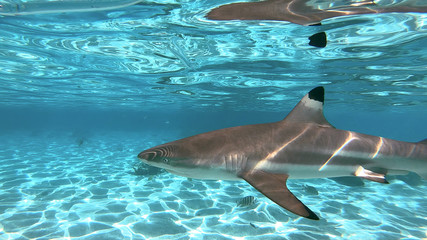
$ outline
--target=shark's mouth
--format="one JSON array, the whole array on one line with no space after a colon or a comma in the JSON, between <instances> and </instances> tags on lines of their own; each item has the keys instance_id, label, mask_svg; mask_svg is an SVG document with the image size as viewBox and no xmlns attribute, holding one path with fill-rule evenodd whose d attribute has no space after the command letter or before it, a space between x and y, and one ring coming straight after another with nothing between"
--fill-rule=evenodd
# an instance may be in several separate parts
<instances>
[{"instance_id":1,"label":"shark's mouth","mask_svg":"<svg viewBox=\"0 0 427 240\"><path fill-rule=\"evenodd\" d=\"M148 165L155 167L164 169L169 171L168 169L168 165L160 162L157 162L149 161L145 159L140 159L142 162Z\"/></svg>"},{"instance_id":2,"label":"shark's mouth","mask_svg":"<svg viewBox=\"0 0 427 240\"><path fill-rule=\"evenodd\" d=\"M164 169L167 171L172 174L178 175L182 176L183 175L179 172L174 170Z\"/></svg>"}]
</instances>

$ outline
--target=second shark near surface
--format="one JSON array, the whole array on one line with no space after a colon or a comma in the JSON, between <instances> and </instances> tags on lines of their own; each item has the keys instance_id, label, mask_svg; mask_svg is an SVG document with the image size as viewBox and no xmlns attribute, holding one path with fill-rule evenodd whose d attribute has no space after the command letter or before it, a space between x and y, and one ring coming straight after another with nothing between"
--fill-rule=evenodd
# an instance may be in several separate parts
<instances>
[{"instance_id":1,"label":"second shark near surface","mask_svg":"<svg viewBox=\"0 0 427 240\"><path fill-rule=\"evenodd\" d=\"M386 183L385 174L401 174L410 171L416 173L425 179L427 178L427 140L415 143L405 142L343 130L336 129L326 120L323 114L324 94L324 87L318 87L308 92L285 119L278 122L234 127L214 131L201 134L164 144L142 151L138 156L144 163L165 169L171 173L190 178L221 180L244 180L280 206L298 215L311 219L318 220L318 216L293 195L285 184L289 178L299 178L303 179L348 176L355 176L382 183Z\"/></svg>"},{"instance_id":2,"label":"second shark near surface","mask_svg":"<svg viewBox=\"0 0 427 240\"><path fill-rule=\"evenodd\" d=\"M387 6L380 5L371 0L357 1L351 2L346 5L342 5L320 8L321 1L315 2L308 0L267 0L258 2L241 2L222 5L212 10L207 14L207 18L214 20L267 20L286 21L302 25L314 25L319 24L322 20L336 17L354 15L385 13L406 13L410 12L423 13L427 13L427 3L424 1L419 1L411 0Z\"/></svg>"}]
</instances>

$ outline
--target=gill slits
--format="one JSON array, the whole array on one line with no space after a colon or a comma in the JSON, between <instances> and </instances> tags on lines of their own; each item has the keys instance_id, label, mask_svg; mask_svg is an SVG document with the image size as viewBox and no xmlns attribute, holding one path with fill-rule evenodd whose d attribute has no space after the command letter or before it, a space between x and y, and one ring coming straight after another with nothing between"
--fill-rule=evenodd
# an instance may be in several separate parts
<instances>
[{"instance_id":1,"label":"gill slits","mask_svg":"<svg viewBox=\"0 0 427 240\"><path fill-rule=\"evenodd\" d=\"M223 165L224 166L226 171L233 172L238 172L242 170L240 169L245 169L247 161L247 159L244 155L235 153L233 153L231 154L225 155L222 157Z\"/></svg>"}]
</instances>

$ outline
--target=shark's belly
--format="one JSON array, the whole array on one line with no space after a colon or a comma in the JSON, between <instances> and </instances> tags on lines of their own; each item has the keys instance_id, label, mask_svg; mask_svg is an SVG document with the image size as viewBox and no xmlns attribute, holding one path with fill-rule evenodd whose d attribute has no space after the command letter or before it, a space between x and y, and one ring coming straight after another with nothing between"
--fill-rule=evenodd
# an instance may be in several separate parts
<instances>
[{"instance_id":1,"label":"shark's belly","mask_svg":"<svg viewBox=\"0 0 427 240\"><path fill-rule=\"evenodd\" d=\"M333 177L350 176L354 176L354 172L357 170L357 166L346 165L342 165L328 166L322 169L321 166L311 165L312 166L305 165L307 166L297 165L289 165L284 171L285 174L289 175L289 178L294 179L299 179L322 178Z\"/></svg>"},{"instance_id":2,"label":"shark's belly","mask_svg":"<svg viewBox=\"0 0 427 240\"><path fill-rule=\"evenodd\" d=\"M357 170L360 165L356 164L326 164L323 162L318 161L308 162L301 161L289 162L277 162L265 161L263 162L259 162L251 167L251 169L257 171L257 170L279 174L284 174L289 176L289 178L300 179L321 178L347 176L354 176L355 171Z\"/></svg>"},{"instance_id":3,"label":"shark's belly","mask_svg":"<svg viewBox=\"0 0 427 240\"><path fill-rule=\"evenodd\" d=\"M194 168L192 169L177 169L171 170L165 169L169 172L173 174L189 178L208 180L244 180L240 178L235 174L235 173L227 171L223 169L217 168Z\"/></svg>"}]
</instances>

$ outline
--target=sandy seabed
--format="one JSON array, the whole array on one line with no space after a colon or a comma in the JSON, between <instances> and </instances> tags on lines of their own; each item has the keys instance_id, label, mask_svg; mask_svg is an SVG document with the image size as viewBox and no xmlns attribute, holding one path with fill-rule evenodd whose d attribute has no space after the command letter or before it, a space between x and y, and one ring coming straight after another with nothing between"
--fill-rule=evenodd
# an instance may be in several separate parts
<instances>
[{"instance_id":1,"label":"sandy seabed","mask_svg":"<svg viewBox=\"0 0 427 240\"><path fill-rule=\"evenodd\" d=\"M243 181L207 181L183 178L169 173L148 170L142 175L135 175L132 166L137 160L136 155L144 149L169 140L176 136L161 137L157 134L120 132L109 132L88 134L64 132L13 132L0 135L1 146L0 152L0 239L203 239L246 239L250 240L293 239L420 239L427 237L427 183L414 174L396 178L392 177L389 185L355 179L332 180L328 179L293 180L288 181L289 189L321 218L318 222L305 219L288 212L272 202ZM256 202L247 206L238 206L237 202L245 196L255 196Z\"/></svg>"}]
</instances>

